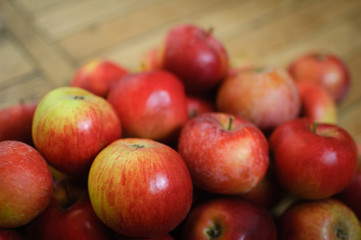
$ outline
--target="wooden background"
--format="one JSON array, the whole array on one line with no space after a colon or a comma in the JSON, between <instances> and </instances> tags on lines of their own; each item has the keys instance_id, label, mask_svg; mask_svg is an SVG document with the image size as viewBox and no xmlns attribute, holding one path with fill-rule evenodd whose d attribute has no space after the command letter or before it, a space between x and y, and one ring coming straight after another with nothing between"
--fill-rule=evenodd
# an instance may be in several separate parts
<instances>
[{"instance_id":1,"label":"wooden background","mask_svg":"<svg viewBox=\"0 0 361 240\"><path fill-rule=\"evenodd\" d=\"M297 56L311 50L320 49L332 52L342 57L351 70L352 86L347 97L339 106L339 124L351 133L357 142L361 142L361 0L355 0L189 0L7 0L0 0L0 107L5 107L23 100L39 99L48 91L55 87L68 84L78 67L87 61L98 57L107 58L135 71L139 69L141 56L149 49L159 44L168 29L180 23L194 23L206 28L213 27L215 35L225 46L233 63L251 62L276 65L285 67Z\"/></svg>"}]
</instances>

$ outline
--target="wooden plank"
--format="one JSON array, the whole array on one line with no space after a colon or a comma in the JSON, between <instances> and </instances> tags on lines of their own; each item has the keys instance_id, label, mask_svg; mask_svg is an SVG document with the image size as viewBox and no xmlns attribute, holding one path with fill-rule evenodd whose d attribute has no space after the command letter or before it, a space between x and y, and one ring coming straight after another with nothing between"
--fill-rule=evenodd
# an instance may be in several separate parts
<instances>
[{"instance_id":1,"label":"wooden plank","mask_svg":"<svg viewBox=\"0 0 361 240\"><path fill-rule=\"evenodd\" d=\"M45 94L53 88L51 84L38 73L27 75L20 78L14 79L11 83L7 85L3 84L0 89L0 109L23 101L27 102L28 101L37 101L41 99Z\"/></svg>"},{"instance_id":2,"label":"wooden plank","mask_svg":"<svg viewBox=\"0 0 361 240\"><path fill-rule=\"evenodd\" d=\"M62 3L71 4L75 2L72 0L13 0L14 4L19 7L22 8L27 11L31 14L34 14L35 12L48 7L56 5L57 6ZM80 0L76 0L78 1Z\"/></svg>"},{"instance_id":3,"label":"wooden plank","mask_svg":"<svg viewBox=\"0 0 361 240\"><path fill-rule=\"evenodd\" d=\"M69 4L62 8L57 7L53 9L44 11L38 11L36 14L34 23L48 35L52 39L57 39L64 38L79 31L83 31L84 29L93 27L94 25L98 25L107 20L125 15L129 12L138 11L139 9L146 8L162 0L145 1L137 0L121 0L123 1L115 0L89 0L87 1L82 1Z\"/></svg>"},{"instance_id":4,"label":"wooden plank","mask_svg":"<svg viewBox=\"0 0 361 240\"><path fill-rule=\"evenodd\" d=\"M151 7L134 12L130 12L127 16L122 16L113 20L103 24L62 39L59 43L71 56L78 60L88 57L102 50L106 49L132 37L136 36L146 31L150 31L159 26L186 16L192 13L196 13L205 7L213 4L221 0L203 0L199 1L185 0L181 3L176 1L165 1Z\"/></svg>"},{"instance_id":5,"label":"wooden plank","mask_svg":"<svg viewBox=\"0 0 361 240\"><path fill-rule=\"evenodd\" d=\"M23 50L11 39L7 37L7 38L0 39L0 56L2 56L0 59L0 89L4 82L10 81L11 79L19 77L24 75L29 74L35 71L35 67L32 62Z\"/></svg>"},{"instance_id":6,"label":"wooden plank","mask_svg":"<svg viewBox=\"0 0 361 240\"><path fill-rule=\"evenodd\" d=\"M73 75L75 70L71 63L71 59L67 59L63 52L56 46L51 44L48 40L43 38L38 32L36 28L31 23L30 19L6 0L0 0L0 14L8 31L12 33L28 52L28 53L36 62L46 78L55 86L63 85L69 81L68 79Z\"/></svg>"}]
</instances>

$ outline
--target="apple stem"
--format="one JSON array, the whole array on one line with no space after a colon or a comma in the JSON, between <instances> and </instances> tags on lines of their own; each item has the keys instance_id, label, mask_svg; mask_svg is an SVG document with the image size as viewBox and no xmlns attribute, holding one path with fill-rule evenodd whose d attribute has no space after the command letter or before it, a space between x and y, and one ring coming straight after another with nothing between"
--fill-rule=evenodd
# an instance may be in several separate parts
<instances>
[{"instance_id":1,"label":"apple stem","mask_svg":"<svg viewBox=\"0 0 361 240\"><path fill-rule=\"evenodd\" d=\"M235 117L231 116L230 115L229 122L227 130L230 131L231 131L232 127L232 125L234 118Z\"/></svg>"},{"instance_id":2,"label":"apple stem","mask_svg":"<svg viewBox=\"0 0 361 240\"><path fill-rule=\"evenodd\" d=\"M209 37L213 34L213 27L210 27L207 31L205 37L205 39Z\"/></svg>"},{"instance_id":3,"label":"apple stem","mask_svg":"<svg viewBox=\"0 0 361 240\"><path fill-rule=\"evenodd\" d=\"M318 122L314 121L312 125L311 130L313 133L316 133L317 127L318 126Z\"/></svg>"}]
</instances>

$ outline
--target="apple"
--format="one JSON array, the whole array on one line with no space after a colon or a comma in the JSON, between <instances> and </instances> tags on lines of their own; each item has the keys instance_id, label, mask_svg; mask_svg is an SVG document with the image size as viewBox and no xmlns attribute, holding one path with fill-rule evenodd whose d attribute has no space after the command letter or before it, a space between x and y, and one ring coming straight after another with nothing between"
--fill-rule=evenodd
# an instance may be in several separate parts
<instances>
[{"instance_id":1,"label":"apple","mask_svg":"<svg viewBox=\"0 0 361 240\"><path fill-rule=\"evenodd\" d=\"M178 142L178 151L186 163L191 173L194 185L209 192L223 194L238 194L246 192L252 189L262 180L266 173L269 163L268 148L268 144L264 135L255 125L248 121L230 114L215 112L213 113L204 113L188 121L182 129Z\"/></svg>"},{"instance_id":2,"label":"apple","mask_svg":"<svg viewBox=\"0 0 361 240\"><path fill-rule=\"evenodd\" d=\"M83 89L75 87L59 87L52 90L41 99L37 108L34 114L32 129L32 134L35 147L41 152L49 163L56 169L69 175L74 175L81 174L88 171L92 161L99 151L115 140L121 137L121 123L114 110L110 104L103 98Z\"/></svg>"},{"instance_id":3,"label":"apple","mask_svg":"<svg viewBox=\"0 0 361 240\"><path fill-rule=\"evenodd\" d=\"M1 229L0 227L0 239L3 240L25 240L25 239L20 233L15 230L11 229Z\"/></svg>"},{"instance_id":4,"label":"apple","mask_svg":"<svg viewBox=\"0 0 361 240\"><path fill-rule=\"evenodd\" d=\"M217 87L221 81L225 78L228 73L228 68L229 62L227 52L223 45L212 33L212 29L206 30L194 24L181 24L169 29L165 37L163 45L159 48L160 54L160 63L162 68L171 72L178 76L184 83L187 94L202 95Z\"/></svg>"},{"instance_id":5,"label":"apple","mask_svg":"<svg viewBox=\"0 0 361 240\"><path fill-rule=\"evenodd\" d=\"M97 95L102 97L106 97L109 91L113 86L117 82L124 76L130 72L122 66L106 59L94 59L87 62L78 69L70 83L70 86L75 87L79 87L87 90Z\"/></svg>"},{"instance_id":6,"label":"apple","mask_svg":"<svg viewBox=\"0 0 361 240\"><path fill-rule=\"evenodd\" d=\"M276 175L279 181L289 192L299 197L306 199L318 199L330 197L342 191L352 180L356 174L357 166L357 154L356 145L349 133L336 124L318 123L306 118L299 118L284 123L275 129L269 139L270 147L274 155Z\"/></svg>"},{"instance_id":7,"label":"apple","mask_svg":"<svg viewBox=\"0 0 361 240\"><path fill-rule=\"evenodd\" d=\"M346 205L352 209L360 221L361 221L361 173L361 144L359 143L357 144L358 150L358 169L356 175L352 181L337 197L346 204Z\"/></svg>"},{"instance_id":8,"label":"apple","mask_svg":"<svg viewBox=\"0 0 361 240\"><path fill-rule=\"evenodd\" d=\"M159 237L151 238L136 238L121 236L116 239L118 240L136 240L134 239L139 240L173 240L175 239L168 234L165 235L163 235Z\"/></svg>"},{"instance_id":9,"label":"apple","mask_svg":"<svg viewBox=\"0 0 361 240\"><path fill-rule=\"evenodd\" d=\"M88 185L89 196L93 207L98 217L113 230L124 236L149 238L165 235L179 225L189 212L192 200L192 182L190 174L181 156L172 148L164 144L150 139L132 138L122 138L109 145L99 153L93 162L89 172Z\"/></svg>"},{"instance_id":10,"label":"apple","mask_svg":"<svg viewBox=\"0 0 361 240\"><path fill-rule=\"evenodd\" d=\"M21 141L30 145L33 145L31 131L33 117L35 110L37 106L37 102L22 102L24 103L15 104L7 107L0 110L0 141L7 140L14 140Z\"/></svg>"},{"instance_id":11,"label":"apple","mask_svg":"<svg viewBox=\"0 0 361 240\"><path fill-rule=\"evenodd\" d=\"M188 113L189 118L194 118L194 117L199 115L200 114L208 112L213 112L215 109L211 101L204 99L199 97L187 96L186 100Z\"/></svg>"},{"instance_id":12,"label":"apple","mask_svg":"<svg viewBox=\"0 0 361 240\"><path fill-rule=\"evenodd\" d=\"M53 181L51 173L46 161L38 151L28 144L19 141L9 140L0 142L0 217L0 228L14 228L22 226L30 222L44 210L50 202L53 189Z\"/></svg>"},{"instance_id":13,"label":"apple","mask_svg":"<svg viewBox=\"0 0 361 240\"><path fill-rule=\"evenodd\" d=\"M143 71L158 70L162 69L161 63L160 60L160 54L161 54L158 48L157 47L153 47L146 52L145 53L141 58L141 68Z\"/></svg>"},{"instance_id":14,"label":"apple","mask_svg":"<svg viewBox=\"0 0 361 240\"><path fill-rule=\"evenodd\" d=\"M297 202L292 205L282 214L279 226L279 240L298 240L321 239L327 240L332 239L338 240L349 239L360 239L361 233L361 228L360 223L354 213L344 204L340 201L328 197L327 199Z\"/></svg>"},{"instance_id":15,"label":"apple","mask_svg":"<svg viewBox=\"0 0 361 240\"><path fill-rule=\"evenodd\" d=\"M216 107L218 111L229 113L246 119L252 122L263 131L268 133L283 122L296 118L300 111L301 106L299 94L297 87L295 83L285 69L274 67L254 67L241 71L233 77L228 78L220 85L216 98Z\"/></svg>"},{"instance_id":16,"label":"apple","mask_svg":"<svg viewBox=\"0 0 361 240\"><path fill-rule=\"evenodd\" d=\"M174 141L178 136L180 130L188 119L186 97L183 84L176 76L166 71L160 70L156 70L130 74L125 77L112 88L108 96L107 100L114 108L122 123L123 129L124 137L147 138L166 143Z\"/></svg>"},{"instance_id":17,"label":"apple","mask_svg":"<svg viewBox=\"0 0 361 240\"><path fill-rule=\"evenodd\" d=\"M329 93L336 102L340 102L347 95L351 83L350 76L348 68L341 58L341 57L334 54L325 52L316 51L311 53L307 53L296 58L291 62L288 69L291 75L295 81L300 82L312 82L317 84L321 86L329 92Z\"/></svg>"},{"instance_id":18,"label":"apple","mask_svg":"<svg viewBox=\"0 0 361 240\"><path fill-rule=\"evenodd\" d=\"M105 240L110 239L108 240L114 239L115 233L100 221L94 212L89 200L85 195L74 202L69 202L68 205L62 205L53 198L47 209L27 226L27 234L30 240L92 240L97 240L101 239Z\"/></svg>"},{"instance_id":19,"label":"apple","mask_svg":"<svg viewBox=\"0 0 361 240\"><path fill-rule=\"evenodd\" d=\"M300 116L309 118L313 121L326 123L337 124L337 106L335 100L331 96L325 89L318 85L314 83L310 82L297 82L297 85L299 92L301 100L301 111Z\"/></svg>"},{"instance_id":20,"label":"apple","mask_svg":"<svg viewBox=\"0 0 361 240\"><path fill-rule=\"evenodd\" d=\"M223 197L223 198L214 199L197 206L191 210L186 219L182 230L182 239L187 240L201 240L218 239L231 240L240 239L277 240L277 235L276 226L272 217L266 209L256 204L240 198Z\"/></svg>"}]
</instances>

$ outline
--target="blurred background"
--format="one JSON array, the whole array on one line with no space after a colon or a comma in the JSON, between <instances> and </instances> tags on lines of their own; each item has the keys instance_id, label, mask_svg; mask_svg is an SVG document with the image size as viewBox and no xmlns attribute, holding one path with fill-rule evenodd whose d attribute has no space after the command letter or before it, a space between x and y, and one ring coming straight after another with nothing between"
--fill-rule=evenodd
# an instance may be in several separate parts
<instances>
[{"instance_id":1,"label":"blurred background","mask_svg":"<svg viewBox=\"0 0 361 240\"><path fill-rule=\"evenodd\" d=\"M321 49L338 55L345 61L350 70L352 79L351 88L347 96L339 105L339 124L351 133L357 142L361 142L361 45L361 0L325 0L319 1L307 0L143 0L0 0L0 107L5 107L20 101L37 100L54 87L67 85L78 67L84 63L95 58L106 58L137 72L141 66L141 58L149 49L159 46L168 29L180 23L194 23L206 28L213 28L213 33L224 45L234 66L250 62L285 67L295 58L309 51Z\"/></svg>"}]
</instances>

